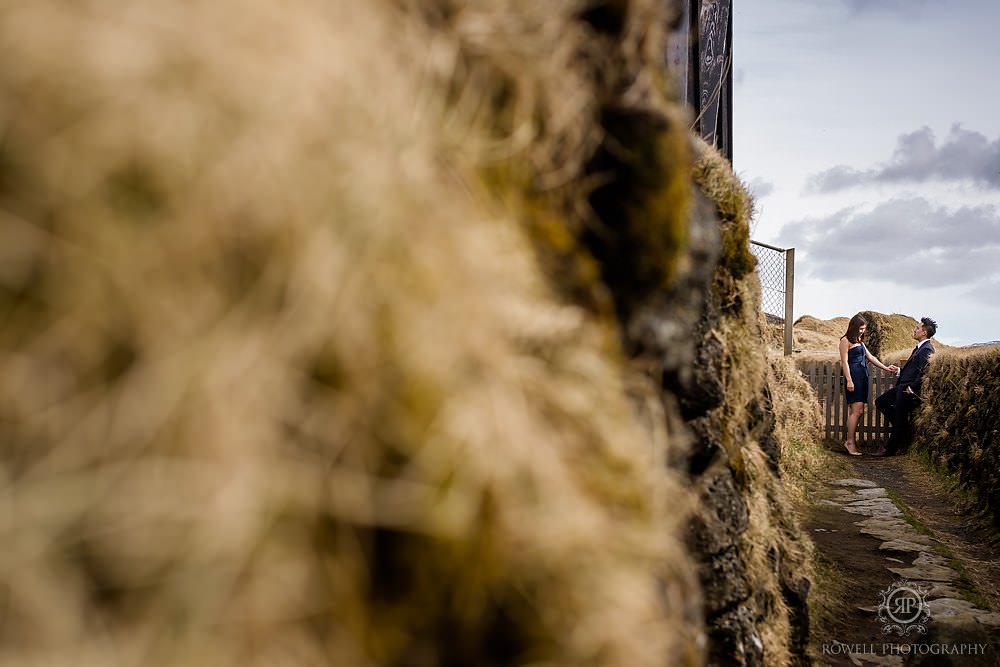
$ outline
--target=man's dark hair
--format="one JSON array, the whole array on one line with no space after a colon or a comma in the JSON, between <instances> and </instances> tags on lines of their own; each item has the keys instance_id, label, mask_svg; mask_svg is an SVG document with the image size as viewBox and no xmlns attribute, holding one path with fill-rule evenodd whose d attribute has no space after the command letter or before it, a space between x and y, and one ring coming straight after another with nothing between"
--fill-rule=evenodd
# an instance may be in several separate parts
<instances>
[{"instance_id":1,"label":"man's dark hair","mask_svg":"<svg viewBox=\"0 0 1000 667\"><path fill-rule=\"evenodd\" d=\"M922 317L920 321L922 326L927 334L928 338L932 338L936 334L937 328L937 323L933 319L926 317Z\"/></svg>"}]
</instances>

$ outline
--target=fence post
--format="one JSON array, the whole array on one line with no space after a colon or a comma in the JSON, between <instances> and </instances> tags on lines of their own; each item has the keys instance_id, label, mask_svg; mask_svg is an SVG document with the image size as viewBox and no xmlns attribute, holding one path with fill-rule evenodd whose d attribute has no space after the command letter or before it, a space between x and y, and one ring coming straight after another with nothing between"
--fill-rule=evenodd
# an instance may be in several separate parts
<instances>
[{"instance_id":1,"label":"fence post","mask_svg":"<svg viewBox=\"0 0 1000 667\"><path fill-rule=\"evenodd\" d=\"M784 340L784 356L791 356L793 349L793 302L794 280L794 262L795 248L788 248L785 252L785 259L786 263L785 274L785 295Z\"/></svg>"}]
</instances>

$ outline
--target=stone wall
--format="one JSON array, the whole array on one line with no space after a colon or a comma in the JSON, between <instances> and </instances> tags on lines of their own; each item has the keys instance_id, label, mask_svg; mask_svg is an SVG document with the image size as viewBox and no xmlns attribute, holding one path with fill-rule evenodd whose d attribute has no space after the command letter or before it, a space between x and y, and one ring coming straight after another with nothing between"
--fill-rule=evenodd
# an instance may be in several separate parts
<instances>
[{"instance_id":1,"label":"stone wall","mask_svg":"<svg viewBox=\"0 0 1000 667\"><path fill-rule=\"evenodd\" d=\"M701 579L705 592L705 614L709 637L709 664L731 665L807 664L805 653L808 637L806 541L787 503L780 479L781 444L775 436L775 415L761 328L759 282L747 247L751 201L725 161L715 151L705 148L695 165L695 182L715 205L715 213L721 226L721 255L695 331L697 370L676 387L685 418L696 436L688 466L700 498L689 541L700 564Z\"/></svg>"}]
</instances>

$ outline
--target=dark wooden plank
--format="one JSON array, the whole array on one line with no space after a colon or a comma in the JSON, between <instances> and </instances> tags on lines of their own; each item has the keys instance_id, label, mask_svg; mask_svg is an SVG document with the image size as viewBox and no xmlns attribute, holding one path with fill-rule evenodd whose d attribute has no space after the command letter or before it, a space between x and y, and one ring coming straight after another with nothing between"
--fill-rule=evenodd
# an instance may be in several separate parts
<instances>
[{"instance_id":1,"label":"dark wooden plank","mask_svg":"<svg viewBox=\"0 0 1000 667\"><path fill-rule=\"evenodd\" d=\"M889 375L880 370L877 376L877 381L873 395L873 412L875 413L876 435L876 441L878 445L883 445L886 434L883 416L874 407L874 399L883 393L888 384Z\"/></svg>"},{"instance_id":2,"label":"dark wooden plank","mask_svg":"<svg viewBox=\"0 0 1000 667\"><path fill-rule=\"evenodd\" d=\"M862 436L861 440L867 445L871 443L874 437L872 415L872 407L871 398L872 384L870 381L868 401L867 400L863 416L863 426L859 426L859 428L862 432Z\"/></svg>"},{"instance_id":3,"label":"dark wooden plank","mask_svg":"<svg viewBox=\"0 0 1000 667\"><path fill-rule=\"evenodd\" d=\"M699 103L696 109L698 116L697 129L702 137L710 144L718 145L717 133L720 129L720 104L725 86L725 78L731 74L731 46L728 42L731 4L731 0L702 0L700 9L698 30L699 70Z\"/></svg>"},{"instance_id":4,"label":"dark wooden plank","mask_svg":"<svg viewBox=\"0 0 1000 667\"><path fill-rule=\"evenodd\" d=\"M695 108L696 101L690 91L694 90L695 74L691 69L692 51L695 51L695 62L697 62L696 54L697 44L696 34L692 34L692 15L697 9L696 4L698 0L690 0L681 4L682 15L678 21L676 29L671 33L667 49L667 58L668 66L674 74L674 79L679 85L678 91L686 103Z\"/></svg>"},{"instance_id":5,"label":"dark wooden plank","mask_svg":"<svg viewBox=\"0 0 1000 667\"><path fill-rule=\"evenodd\" d=\"M881 414L879 415L880 423L880 444L884 444L888 439L891 428L889 421ZM879 394L883 393L895 387L897 379L896 374L884 373L883 380Z\"/></svg>"},{"instance_id":6,"label":"dark wooden plank","mask_svg":"<svg viewBox=\"0 0 1000 667\"><path fill-rule=\"evenodd\" d=\"M831 424L834 441L840 441L841 423L841 409L843 401L839 399L838 395L840 376L839 371L839 367L831 364L827 369L829 373L830 398L833 409L833 419Z\"/></svg>"},{"instance_id":7,"label":"dark wooden plank","mask_svg":"<svg viewBox=\"0 0 1000 667\"><path fill-rule=\"evenodd\" d=\"M835 436L833 429L833 409L831 397L831 376L828 366L825 365L820 368L821 374L820 376L826 403L825 410L826 440L833 440Z\"/></svg>"},{"instance_id":8,"label":"dark wooden plank","mask_svg":"<svg viewBox=\"0 0 1000 667\"><path fill-rule=\"evenodd\" d=\"M882 421L882 417L875 407L875 400L880 394L885 382L885 374L880 371L877 377L877 381L873 389L872 396L873 433L873 444L877 446L881 444L882 440L881 425Z\"/></svg>"}]
</instances>

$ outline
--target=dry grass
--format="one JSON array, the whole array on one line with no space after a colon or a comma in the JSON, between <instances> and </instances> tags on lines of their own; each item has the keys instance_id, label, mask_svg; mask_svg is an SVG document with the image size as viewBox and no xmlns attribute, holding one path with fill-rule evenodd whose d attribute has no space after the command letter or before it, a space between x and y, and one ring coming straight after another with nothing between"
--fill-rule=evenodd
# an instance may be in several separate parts
<instances>
[{"instance_id":1,"label":"dry grass","mask_svg":"<svg viewBox=\"0 0 1000 667\"><path fill-rule=\"evenodd\" d=\"M721 223L721 241L720 264L733 278L740 279L756 268L756 260L749 248L749 223L754 213L754 203L745 185L733 171L732 166L718 150L699 139L696 145L697 157L694 165L693 178L702 193L715 204Z\"/></svg>"},{"instance_id":2,"label":"dry grass","mask_svg":"<svg viewBox=\"0 0 1000 667\"><path fill-rule=\"evenodd\" d=\"M763 336L759 326L760 287L754 273L733 282L727 293L732 302L729 311L722 319L719 333L726 346L726 401L720 414L730 465L747 492L748 528L740 538L738 548L752 594L748 609L753 609L758 616L756 627L763 645L763 656L769 666L795 664L803 647L794 647L794 626L803 620L793 615L805 611L790 609L785 589L798 587L810 574L808 566L812 542L802 533L784 484L763 446L764 439L775 436L781 446L780 457L785 457L785 442L797 434L813 433L812 413L801 403L802 413L798 413L775 394L783 389L771 383L774 377L761 342ZM771 399L764 395L764 386L770 386ZM772 399L774 423L770 421Z\"/></svg>"},{"instance_id":3,"label":"dry grass","mask_svg":"<svg viewBox=\"0 0 1000 667\"><path fill-rule=\"evenodd\" d=\"M946 350L935 354L923 384L922 403L915 420L915 445L926 452L934 466L958 477L963 487L977 498L980 507L992 514L994 524L1000 528L1000 428L996 419L1000 411L1000 348L993 346L960 350Z\"/></svg>"},{"instance_id":4,"label":"dry grass","mask_svg":"<svg viewBox=\"0 0 1000 667\"><path fill-rule=\"evenodd\" d=\"M806 503L808 483L823 473L826 460L825 451L821 443L823 424L819 406L815 393L807 381L797 369L791 357L772 355L768 357L769 365L769 382L774 396L775 434L782 447L781 465L786 489L802 507Z\"/></svg>"},{"instance_id":5,"label":"dry grass","mask_svg":"<svg viewBox=\"0 0 1000 667\"><path fill-rule=\"evenodd\" d=\"M886 356L892 359L897 359L901 354L903 361L907 358L915 343L912 333L918 321L913 318L898 314L886 315L869 311L863 313L869 323L865 338L866 344L871 352L879 357Z\"/></svg>"},{"instance_id":6,"label":"dry grass","mask_svg":"<svg viewBox=\"0 0 1000 667\"><path fill-rule=\"evenodd\" d=\"M515 179L491 185L483 175L500 163L561 201L583 201L584 162L601 138L595 111L612 97L605 84L619 68L631 67L631 85L614 92L642 107L660 101L650 65L660 57L666 20L660 2L632 2L613 51L569 2L499 1L467 6L396 2L264 4L148 2L122 7L37 0L0 9L0 68L6 105L0 111L0 301L6 320L0 339L0 528L5 546L0 562L0 664L156 665L592 664L629 666L697 663L697 589L680 537L691 496L657 465L677 443L639 425L623 388L626 372L613 328L555 299L526 237Z\"/></svg>"},{"instance_id":7,"label":"dry grass","mask_svg":"<svg viewBox=\"0 0 1000 667\"><path fill-rule=\"evenodd\" d=\"M816 491L830 478L850 475L849 470L842 457L836 457L822 445L822 418L814 391L798 371L792 358L772 354L769 358L770 383L773 391L776 422L775 433L782 447L781 469L783 482L782 487L797 515L803 517L811 514ZM813 633L819 632L835 623L843 612L842 605L843 576L836 564L828 560L823 553L815 548L811 540L804 537L801 544L802 559L796 564L812 583L808 599L810 622Z\"/></svg>"},{"instance_id":8,"label":"dry grass","mask_svg":"<svg viewBox=\"0 0 1000 667\"><path fill-rule=\"evenodd\" d=\"M850 317L839 317L828 320L820 320L808 315L804 315L794 322L794 327L803 331L810 331L818 333L827 337L839 339L846 332Z\"/></svg>"},{"instance_id":9,"label":"dry grass","mask_svg":"<svg viewBox=\"0 0 1000 667\"><path fill-rule=\"evenodd\" d=\"M915 343L912 337L912 332L918 321L910 316L895 314L887 315L865 310L864 315L869 322L869 330L865 341L870 350L885 363L896 363L907 359ZM823 361L837 360L839 354L838 347L840 339L846 332L850 317L837 317L826 321L807 315L797 318L793 326L793 339L796 359ZM768 324L768 340L770 349L780 350L783 342L783 324ZM954 349L934 339L933 343L938 350Z\"/></svg>"},{"instance_id":10,"label":"dry grass","mask_svg":"<svg viewBox=\"0 0 1000 667\"><path fill-rule=\"evenodd\" d=\"M796 320L793 325L793 347L797 358L824 360L836 357L839 339L846 330L848 318L835 318L829 321L819 320L811 316L807 315ZM771 337L772 342L770 349L778 351L783 350L783 323L767 325L772 332Z\"/></svg>"}]
</instances>

